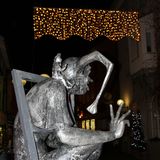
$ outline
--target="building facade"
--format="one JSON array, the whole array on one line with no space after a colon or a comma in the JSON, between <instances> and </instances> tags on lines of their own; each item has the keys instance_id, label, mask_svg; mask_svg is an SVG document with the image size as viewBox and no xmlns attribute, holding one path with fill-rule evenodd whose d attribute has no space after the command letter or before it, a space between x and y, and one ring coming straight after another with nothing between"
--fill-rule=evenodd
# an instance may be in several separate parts
<instances>
[{"instance_id":1,"label":"building facade","mask_svg":"<svg viewBox=\"0 0 160 160\"><path fill-rule=\"evenodd\" d=\"M140 111L142 115L144 134L145 139L148 144L148 150L147 154L148 154L147 158L150 159L155 160L160 157L159 153L155 147L160 146L158 139L160 139L160 87L160 73L159 69L160 65L160 49L159 45L160 39L160 15L159 11L160 7L160 1L158 0L153 1L147 0L143 0L127 1L121 0L121 3L117 7L118 9L125 10L134 10L139 12L139 18L141 34L141 41L137 42L131 39L126 39L126 38L122 40L118 43L119 61L121 65L120 76L119 75L120 83L120 96L125 102L127 106L132 109L132 102L136 102L137 106Z\"/></svg>"},{"instance_id":2,"label":"building facade","mask_svg":"<svg viewBox=\"0 0 160 160\"><path fill-rule=\"evenodd\" d=\"M14 92L11 79L10 71L10 67L5 43L5 39L1 36L0 37L0 149L6 149L8 150L12 148L12 144L13 140L12 135L13 137L13 123L16 111L16 105L14 96Z\"/></svg>"}]
</instances>

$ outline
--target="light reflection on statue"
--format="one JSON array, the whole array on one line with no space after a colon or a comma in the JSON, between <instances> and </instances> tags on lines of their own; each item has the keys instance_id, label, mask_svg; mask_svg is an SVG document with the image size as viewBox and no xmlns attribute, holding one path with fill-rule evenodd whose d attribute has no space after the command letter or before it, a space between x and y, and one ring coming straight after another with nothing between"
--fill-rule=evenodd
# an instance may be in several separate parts
<instances>
[{"instance_id":1,"label":"light reflection on statue","mask_svg":"<svg viewBox=\"0 0 160 160\"><path fill-rule=\"evenodd\" d=\"M89 76L90 71L91 67L90 68L89 64L94 61L98 61L105 65L107 72L103 83L100 91L95 100L88 108L86 109L94 115L97 111L97 107L98 101L106 85L111 73L113 66L111 62L98 51L95 51L81 58L71 57L62 62L61 54L57 54L54 60L52 71L52 77L37 84L30 90L26 96L34 129L38 132L34 135L38 153L40 160L97 160L100 156L102 144L106 142L112 141L118 138L122 137L125 127L125 123L129 125L129 121L125 120L126 116L131 112L129 111L120 116L122 106L120 106L115 116L114 115L112 105L110 105L110 113L111 117L110 130L108 131L95 131L82 129L77 127L73 112L74 112L74 95L81 95L86 93L89 89L88 84L91 80ZM24 140L19 120L18 115L16 116L14 127L14 148L15 160L29 160L25 148Z\"/></svg>"}]
</instances>

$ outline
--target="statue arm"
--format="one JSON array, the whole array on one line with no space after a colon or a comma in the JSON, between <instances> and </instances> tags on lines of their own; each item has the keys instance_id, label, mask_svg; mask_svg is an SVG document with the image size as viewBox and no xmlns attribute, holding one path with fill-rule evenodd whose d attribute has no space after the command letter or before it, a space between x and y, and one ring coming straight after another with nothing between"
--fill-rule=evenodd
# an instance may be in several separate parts
<instances>
[{"instance_id":1,"label":"statue arm","mask_svg":"<svg viewBox=\"0 0 160 160\"><path fill-rule=\"evenodd\" d=\"M65 93L63 89L59 86L60 87L51 87L49 91L50 92L46 94L49 96L47 96L49 108L53 108L53 111L50 111L49 114L53 114L51 113L53 112L57 113L56 118L49 116L51 119L47 119L47 123L53 120L52 119L56 120L55 121L54 124L56 125L55 127L51 126L47 128L49 128L55 128L55 129L52 133L47 129L49 131L48 133L52 135L53 139L51 137L47 143L51 145L53 140L54 142L54 137L57 136L57 137L60 141L62 143L74 146L79 146L95 144L112 141L113 140L115 139L114 133L111 131L106 132L102 131L95 131L82 129L80 128L72 127L69 125L62 122L64 114L68 114L70 113L62 112L62 113L59 111L64 111L66 106L67 106L66 101L64 97ZM62 126L58 126L58 124L64 125ZM54 132L56 130L56 133Z\"/></svg>"},{"instance_id":2,"label":"statue arm","mask_svg":"<svg viewBox=\"0 0 160 160\"><path fill-rule=\"evenodd\" d=\"M117 112L116 116L114 118L113 112L112 105L110 110L111 118L111 124L110 131L95 131L82 129L80 128L72 127L64 121L63 116L68 117L69 112L65 112L67 105L65 97L66 92L65 92L64 88L57 85L56 87L51 87L48 94L48 104L47 102L49 108L52 108L52 111L50 109L49 112L50 116L48 116L47 122L53 121L55 123L50 123L47 128L55 128L56 132L57 133L53 132L52 134L56 135L60 142L69 145L74 146L93 145L95 144L109 142L121 137L123 134L126 122L126 120L124 120L129 113L123 114L120 118L120 114L122 106L120 106L120 108ZM55 116L58 118L54 118L52 113L53 111ZM51 126L51 124L55 124L56 126L55 127Z\"/></svg>"},{"instance_id":3,"label":"statue arm","mask_svg":"<svg viewBox=\"0 0 160 160\"><path fill-rule=\"evenodd\" d=\"M102 62L101 63L106 66L107 69L114 67L113 66L112 62L107 58L104 56L98 51L94 51L80 58L79 65L82 66L87 66L85 65L93 62L96 61Z\"/></svg>"},{"instance_id":4,"label":"statue arm","mask_svg":"<svg viewBox=\"0 0 160 160\"><path fill-rule=\"evenodd\" d=\"M93 145L95 144L107 142L115 140L116 136L115 138L114 132L110 131L97 131L87 130L79 128L69 127L65 127L64 129L60 129L57 134L61 142L68 145L75 146Z\"/></svg>"},{"instance_id":5,"label":"statue arm","mask_svg":"<svg viewBox=\"0 0 160 160\"><path fill-rule=\"evenodd\" d=\"M103 83L99 92L94 102L89 106L87 108L88 111L93 114L97 113L97 105L102 93L103 93L104 90L106 86L110 76L113 69L113 64L109 59L104 56L98 51L95 51L91 53L82 57L79 62L79 66L84 66L89 63L96 61L98 61L102 63L106 68L107 70L106 75L104 79Z\"/></svg>"},{"instance_id":6,"label":"statue arm","mask_svg":"<svg viewBox=\"0 0 160 160\"><path fill-rule=\"evenodd\" d=\"M122 137L123 133L124 133L125 125L126 123L129 127L129 121L124 119L126 118L126 116L131 112L129 111L127 112L120 117L120 113L122 108L122 106L120 106L117 112L115 117L114 118L112 106L110 106L111 121L110 126L110 131L96 131L88 130L77 128L65 126L64 128L59 130L57 134L61 142L66 144L74 146L93 145L95 144L109 142L121 137Z\"/></svg>"}]
</instances>

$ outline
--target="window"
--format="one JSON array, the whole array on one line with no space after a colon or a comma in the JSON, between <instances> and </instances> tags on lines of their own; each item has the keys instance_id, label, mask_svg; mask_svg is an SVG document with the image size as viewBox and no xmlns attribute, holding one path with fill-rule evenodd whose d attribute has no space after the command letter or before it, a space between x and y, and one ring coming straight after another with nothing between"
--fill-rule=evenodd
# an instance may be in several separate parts
<instances>
[{"instance_id":1,"label":"window","mask_svg":"<svg viewBox=\"0 0 160 160\"><path fill-rule=\"evenodd\" d=\"M146 32L146 47L147 53L150 52L152 52L151 39L151 32Z\"/></svg>"},{"instance_id":2,"label":"window","mask_svg":"<svg viewBox=\"0 0 160 160\"><path fill-rule=\"evenodd\" d=\"M131 62L133 62L137 59L139 58L139 42L136 41L132 39L129 39L129 49Z\"/></svg>"},{"instance_id":3,"label":"window","mask_svg":"<svg viewBox=\"0 0 160 160\"><path fill-rule=\"evenodd\" d=\"M154 20L152 12L151 14L149 14L145 16L140 18L141 34L142 51L143 52L145 53L143 54L149 54L156 53L156 48L155 41L156 41L155 37L155 33Z\"/></svg>"},{"instance_id":4,"label":"window","mask_svg":"<svg viewBox=\"0 0 160 160\"><path fill-rule=\"evenodd\" d=\"M92 119L88 120L84 120L83 119L82 124L81 128L91 130L95 130L95 119Z\"/></svg>"}]
</instances>

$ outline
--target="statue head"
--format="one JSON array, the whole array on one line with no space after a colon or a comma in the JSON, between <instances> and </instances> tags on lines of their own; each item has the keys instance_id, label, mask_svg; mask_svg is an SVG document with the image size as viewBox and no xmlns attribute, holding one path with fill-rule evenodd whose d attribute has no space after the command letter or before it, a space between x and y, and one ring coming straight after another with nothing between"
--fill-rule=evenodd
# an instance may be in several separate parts
<instances>
[{"instance_id":1,"label":"statue head","mask_svg":"<svg viewBox=\"0 0 160 160\"><path fill-rule=\"evenodd\" d=\"M79 65L79 62L80 58L76 57L70 57L63 61L62 66L63 67L67 66L66 67L66 68L63 72L63 74L67 80L68 81L73 85L72 87L68 89L69 93L72 94L81 95L86 93L89 89L88 84L92 81L90 77L89 76L89 75L91 68L89 65L83 66L84 65Z\"/></svg>"},{"instance_id":2,"label":"statue head","mask_svg":"<svg viewBox=\"0 0 160 160\"><path fill-rule=\"evenodd\" d=\"M97 112L97 105L101 95L107 83L113 68L113 65L111 61L110 61L98 51L94 51L80 58L76 57L71 57L63 61L62 65L61 74L62 74L61 78L65 81L64 84L69 84L69 87L67 87L69 94L81 95L86 93L89 89L88 84L91 80L92 81L89 76L89 75L91 68L89 65L91 63L95 61L98 61L104 65L106 65L105 66L107 70L106 75L103 82L100 90L96 97L95 101L86 109L91 113L94 114Z\"/></svg>"}]
</instances>

